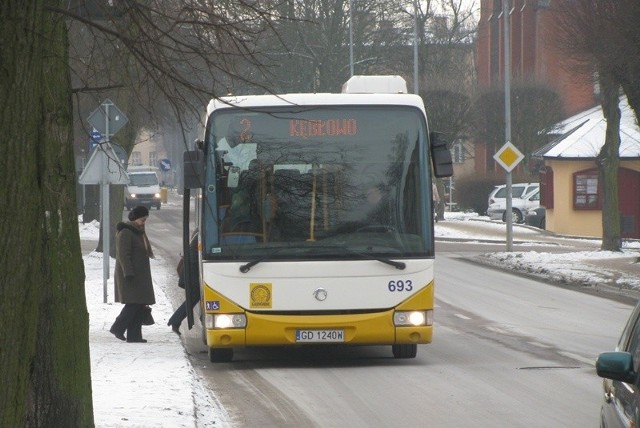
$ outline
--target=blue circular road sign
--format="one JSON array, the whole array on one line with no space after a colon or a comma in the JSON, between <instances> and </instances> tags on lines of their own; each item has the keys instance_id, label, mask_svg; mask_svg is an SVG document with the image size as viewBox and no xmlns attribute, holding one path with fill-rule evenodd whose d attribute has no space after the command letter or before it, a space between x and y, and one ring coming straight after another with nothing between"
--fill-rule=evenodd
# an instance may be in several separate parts
<instances>
[{"instance_id":1,"label":"blue circular road sign","mask_svg":"<svg viewBox=\"0 0 640 428\"><path fill-rule=\"evenodd\" d=\"M170 171L171 169L171 161L168 159L162 159L159 164L162 171Z\"/></svg>"}]
</instances>

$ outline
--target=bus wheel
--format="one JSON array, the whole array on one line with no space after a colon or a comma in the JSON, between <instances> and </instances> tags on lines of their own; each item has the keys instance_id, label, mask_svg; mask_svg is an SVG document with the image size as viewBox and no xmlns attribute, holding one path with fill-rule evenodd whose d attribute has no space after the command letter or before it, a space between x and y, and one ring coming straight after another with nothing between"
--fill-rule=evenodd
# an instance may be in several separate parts
<instances>
[{"instance_id":1,"label":"bus wheel","mask_svg":"<svg viewBox=\"0 0 640 428\"><path fill-rule=\"evenodd\" d=\"M212 348L210 347L208 352L209 354L210 361L215 363L220 362L230 362L233 358L233 348Z\"/></svg>"},{"instance_id":2,"label":"bus wheel","mask_svg":"<svg viewBox=\"0 0 640 428\"><path fill-rule=\"evenodd\" d=\"M417 344L402 344L400 345L392 345L392 351L395 358L415 358L417 354Z\"/></svg>"}]
</instances>

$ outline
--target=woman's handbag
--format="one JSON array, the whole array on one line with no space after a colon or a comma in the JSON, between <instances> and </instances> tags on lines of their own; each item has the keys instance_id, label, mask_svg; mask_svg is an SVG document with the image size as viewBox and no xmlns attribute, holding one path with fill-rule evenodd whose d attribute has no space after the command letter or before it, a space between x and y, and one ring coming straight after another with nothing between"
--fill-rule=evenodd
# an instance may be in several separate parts
<instances>
[{"instance_id":1,"label":"woman's handbag","mask_svg":"<svg viewBox=\"0 0 640 428\"><path fill-rule=\"evenodd\" d=\"M145 306L145 312L142 319L142 325L153 325L155 322L151 312L152 311L151 307L147 306Z\"/></svg>"}]
</instances>

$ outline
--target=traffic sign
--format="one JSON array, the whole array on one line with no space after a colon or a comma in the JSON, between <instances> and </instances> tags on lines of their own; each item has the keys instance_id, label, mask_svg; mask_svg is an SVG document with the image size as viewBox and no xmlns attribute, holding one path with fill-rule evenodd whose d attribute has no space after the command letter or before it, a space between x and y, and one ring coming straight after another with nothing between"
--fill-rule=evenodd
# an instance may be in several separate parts
<instances>
[{"instance_id":1,"label":"traffic sign","mask_svg":"<svg viewBox=\"0 0 640 428\"><path fill-rule=\"evenodd\" d=\"M125 150L121 145L113 143L111 143L112 148L114 152L126 170L128 167L128 156Z\"/></svg>"},{"instance_id":2,"label":"traffic sign","mask_svg":"<svg viewBox=\"0 0 640 428\"><path fill-rule=\"evenodd\" d=\"M128 118L118 108L111 100L107 99L96 109L92 112L88 118L90 125L101 134L110 137L116 133L128 122ZM107 126L109 131L107 134Z\"/></svg>"},{"instance_id":3,"label":"traffic sign","mask_svg":"<svg viewBox=\"0 0 640 428\"><path fill-rule=\"evenodd\" d=\"M159 164L161 170L166 172L171 170L171 161L168 159L162 159Z\"/></svg>"},{"instance_id":4,"label":"traffic sign","mask_svg":"<svg viewBox=\"0 0 640 428\"><path fill-rule=\"evenodd\" d=\"M119 157L111 144L103 143L98 150L94 150L78 180L80 184L101 184L105 185L114 184L129 184L129 177Z\"/></svg>"},{"instance_id":5,"label":"traffic sign","mask_svg":"<svg viewBox=\"0 0 640 428\"><path fill-rule=\"evenodd\" d=\"M503 145L493 157L495 161L501 165L507 172L511 172L524 158L524 155L509 141Z\"/></svg>"},{"instance_id":6,"label":"traffic sign","mask_svg":"<svg viewBox=\"0 0 640 428\"><path fill-rule=\"evenodd\" d=\"M94 128L93 129L89 134L90 138L90 139L88 143L89 145L89 153L92 153L96 146L102 141L103 137L101 133Z\"/></svg>"},{"instance_id":7,"label":"traffic sign","mask_svg":"<svg viewBox=\"0 0 640 428\"><path fill-rule=\"evenodd\" d=\"M103 137L101 133L97 130L94 128L90 134L90 138L92 142L99 143L100 143Z\"/></svg>"}]
</instances>

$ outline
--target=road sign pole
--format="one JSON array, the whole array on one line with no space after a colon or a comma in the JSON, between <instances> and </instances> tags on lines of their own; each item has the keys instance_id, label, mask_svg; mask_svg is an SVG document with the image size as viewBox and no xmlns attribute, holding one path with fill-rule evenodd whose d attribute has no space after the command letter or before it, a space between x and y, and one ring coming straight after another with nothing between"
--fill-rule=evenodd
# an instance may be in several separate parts
<instances>
[{"instance_id":1,"label":"road sign pole","mask_svg":"<svg viewBox=\"0 0 640 428\"><path fill-rule=\"evenodd\" d=\"M103 156L102 187L102 216L103 220L101 224L103 236L103 303L107 303L107 284L109 276L110 241L110 210L109 206L110 194L108 166L108 156ZM104 147L105 153L108 148L110 143L109 132L109 109L110 103L104 103L105 111L105 130L106 128Z\"/></svg>"},{"instance_id":2,"label":"road sign pole","mask_svg":"<svg viewBox=\"0 0 640 428\"><path fill-rule=\"evenodd\" d=\"M89 115L88 121L94 129L93 135L104 135L104 140L100 145L99 150L95 149L94 154L100 153L103 157L100 163L103 171L97 171L92 165L93 154L89 162L92 167L81 175L80 179L91 184L101 184L102 199L101 204L101 227L103 239L103 302L107 303L107 281L109 277L110 235L110 183L125 184L121 182L123 177L128 181L128 177L121 167L120 162L110 143L110 136L120 130L129 120L110 99L106 99L101 105ZM115 165L116 171L109 171L109 164Z\"/></svg>"},{"instance_id":3,"label":"road sign pole","mask_svg":"<svg viewBox=\"0 0 640 428\"><path fill-rule=\"evenodd\" d=\"M502 15L504 22L504 74L505 96L505 142L511 142L511 101L510 92L511 88L510 81L511 74L510 37L510 10L511 8L509 0L503 0L503 11ZM506 251L510 253L513 249L512 200L512 177L510 169L506 175L506 189L507 193L506 204Z\"/></svg>"}]
</instances>

